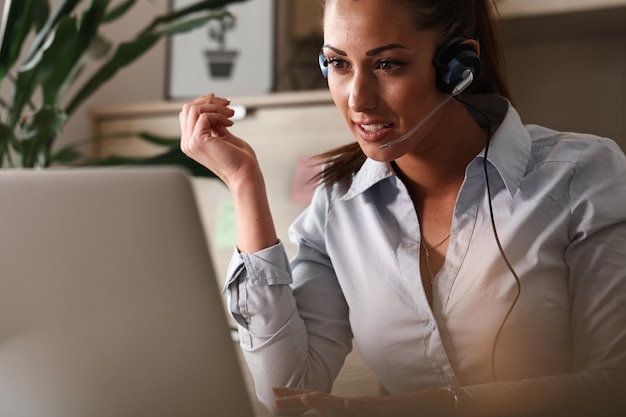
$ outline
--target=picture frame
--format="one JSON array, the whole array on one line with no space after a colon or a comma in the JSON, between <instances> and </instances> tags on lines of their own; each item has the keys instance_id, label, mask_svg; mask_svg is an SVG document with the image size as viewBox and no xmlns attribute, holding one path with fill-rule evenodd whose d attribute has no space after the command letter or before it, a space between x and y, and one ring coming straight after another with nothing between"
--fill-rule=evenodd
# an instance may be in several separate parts
<instances>
[{"instance_id":1,"label":"picture frame","mask_svg":"<svg viewBox=\"0 0 626 417\"><path fill-rule=\"evenodd\" d=\"M204 27L169 38L167 54L166 99L173 100L185 100L209 93L227 97L259 95L270 93L274 87L275 36L276 14L275 0L250 0L227 5L225 9L233 15L234 19L212 20ZM175 10L193 3L195 0L170 0L170 9Z\"/></svg>"}]
</instances>

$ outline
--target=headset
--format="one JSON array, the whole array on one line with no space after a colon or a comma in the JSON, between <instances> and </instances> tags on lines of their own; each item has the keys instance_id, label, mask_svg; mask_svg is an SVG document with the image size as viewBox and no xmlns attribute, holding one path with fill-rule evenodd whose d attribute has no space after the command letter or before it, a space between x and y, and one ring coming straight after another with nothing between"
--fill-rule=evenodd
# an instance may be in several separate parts
<instances>
[{"instance_id":1,"label":"headset","mask_svg":"<svg viewBox=\"0 0 626 417\"><path fill-rule=\"evenodd\" d=\"M318 57L318 61L320 69L324 78L327 79L328 77L328 71L329 61L321 50Z\"/></svg>"},{"instance_id":2,"label":"headset","mask_svg":"<svg viewBox=\"0 0 626 417\"><path fill-rule=\"evenodd\" d=\"M481 68L481 62L479 57L471 44L465 42L466 38L456 37L440 46L433 59L433 64L436 70L436 76L435 80L437 88L444 93L458 95L453 92L461 86L467 77L468 71L472 74L472 81L478 79Z\"/></svg>"},{"instance_id":3,"label":"headset","mask_svg":"<svg viewBox=\"0 0 626 417\"><path fill-rule=\"evenodd\" d=\"M519 298L521 290L520 280L504 251L499 238L495 222L492 204L492 198L488 175L488 162L487 158L492 130L490 118L484 111L457 96L467 88L479 77L481 66L481 61L473 46L461 37L455 37L441 45L438 49L433 59L433 64L436 70L435 83L438 90L448 95L445 99L410 130L405 134L398 138L382 145L381 150L407 139L418 129L449 100L453 98L474 110L484 118L487 128L487 137L483 161L483 165L489 208L490 219L495 240L502 258L516 282L517 293L497 331L492 347L491 360L491 368L494 381L498 380L496 371L495 358L496 346L502 330ZM318 58L322 74L327 80L329 61L321 51Z\"/></svg>"}]
</instances>

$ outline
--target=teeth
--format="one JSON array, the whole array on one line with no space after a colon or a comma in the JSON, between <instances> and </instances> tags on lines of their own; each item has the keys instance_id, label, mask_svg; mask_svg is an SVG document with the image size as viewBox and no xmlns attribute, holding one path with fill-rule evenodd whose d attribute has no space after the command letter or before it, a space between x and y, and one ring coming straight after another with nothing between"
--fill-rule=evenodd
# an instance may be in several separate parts
<instances>
[{"instance_id":1,"label":"teeth","mask_svg":"<svg viewBox=\"0 0 626 417\"><path fill-rule=\"evenodd\" d=\"M361 125L362 129L368 132L375 132L381 130L387 126L388 125L382 124L374 124L370 125Z\"/></svg>"}]
</instances>

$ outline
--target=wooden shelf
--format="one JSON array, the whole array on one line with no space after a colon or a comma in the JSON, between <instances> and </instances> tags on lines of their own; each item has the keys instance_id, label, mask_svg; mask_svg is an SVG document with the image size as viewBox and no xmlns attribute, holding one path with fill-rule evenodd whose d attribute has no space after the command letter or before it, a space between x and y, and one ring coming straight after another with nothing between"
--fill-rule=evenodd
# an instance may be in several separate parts
<instances>
[{"instance_id":1,"label":"wooden shelf","mask_svg":"<svg viewBox=\"0 0 626 417\"><path fill-rule=\"evenodd\" d=\"M505 19L530 17L553 16L562 14L579 13L609 9L626 8L626 0L495 0L496 5L502 18Z\"/></svg>"}]
</instances>

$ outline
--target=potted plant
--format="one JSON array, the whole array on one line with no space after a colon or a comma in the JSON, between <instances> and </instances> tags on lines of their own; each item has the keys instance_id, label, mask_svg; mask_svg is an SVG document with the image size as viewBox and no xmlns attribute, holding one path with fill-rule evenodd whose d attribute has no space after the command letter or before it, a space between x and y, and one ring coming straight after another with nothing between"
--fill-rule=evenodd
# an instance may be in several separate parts
<instances>
[{"instance_id":1,"label":"potted plant","mask_svg":"<svg viewBox=\"0 0 626 417\"><path fill-rule=\"evenodd\" d=\"M235 27L235 20L231 17L226 17L217 22L211 22L209 25L209 38L217 42L219 48L206 50L205 55L207 59L209 72L212 77L219 78L229 78L231 74L237 54L237 50L226 50L226 32Z\"/></svg>"},{"instance_id":2,"label":"potted plant","mask_svg":"<svg viewBox=\"0 0 626 417\"><path fill-rule=\"evenodd\" d=\"M161 38L182 33L202 27L210 21L233 18L223 6L245 0L211 0L197 1L185 7L157 16L131 40L114 45L102 37L100 28L108 23L120 19L136 4L137 0L125 0L112 5L112 0L92 0L84 7L77 7L83 0L61 0L55 10L51 9L49 0L5 0L0 29L0 86L4 92L9 91L10 97L0 97L0 167L47 167L53 164L70 164L82 157L75 143L56 149L54 145L66 122L83 102L115 75L119 70L129 65L153 47ZM203 174L202 170L180 152L177 139L163 139L142 133L143 138L166 146L165 154L145 160L129 160L114 158L105 162L110 164L131 163L182 163L191 168L194 174ZM78 75L90 59L100 60L95 73L70 96L68 88L78 82Z\"/></svg>"}]
</instances>

